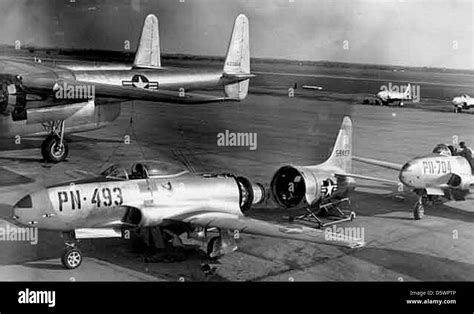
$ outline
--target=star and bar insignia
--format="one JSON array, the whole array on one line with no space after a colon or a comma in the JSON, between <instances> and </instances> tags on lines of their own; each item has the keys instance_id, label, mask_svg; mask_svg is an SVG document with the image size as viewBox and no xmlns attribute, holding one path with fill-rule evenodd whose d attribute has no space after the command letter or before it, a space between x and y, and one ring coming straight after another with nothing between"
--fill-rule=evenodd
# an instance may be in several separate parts
<instances>
[{"instance_id":1,"label":"star and bar insignia","mask_svg":"<svg viewBox=\"0 0 474 314\"><path fill-rule=\"evenodd\" d=\"M130 81L122 81L122 86L127 87L132 87L146 89L158 89L159 84L157 83L159 82L153 82L149 81L147 77L143 75L139 74L135 74Z\"/></svg>"}]
</instances>

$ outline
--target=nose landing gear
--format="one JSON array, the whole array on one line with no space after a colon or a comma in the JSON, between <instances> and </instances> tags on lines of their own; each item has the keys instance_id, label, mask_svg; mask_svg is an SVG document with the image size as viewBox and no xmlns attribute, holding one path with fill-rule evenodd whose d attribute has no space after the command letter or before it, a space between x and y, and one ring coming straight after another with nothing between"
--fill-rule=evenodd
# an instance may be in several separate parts
<instances>
[{"instance_id":1,"label":"nose landing gear","mask_svg":"<svg viewBox=\"0 0 474 314\"><path fill-rule=\"evenodd\" d=\"M77 245L77 240L75 236L74 232L64 232L62 236L68 240L65 243L66 247L61 257L61 261L64 267L69 270L77 268L81 265L83 258L82 252L79 249Z\"/></svg>"},{"instance_id":2,"label":"nose landing gear","mask_svg":"<svg viewBox=\"0 0 474 314\"><path fill-rule=\"evenodd\" d=\"M419 197L419 200L415 203L413 212L415 220L419 220L423 218L424 214L424 208L428 203L432 203L432 201L428 195L427 196L426 191L421 191L416 193Z\"/></svg>"},{"instance_id":3,"label":"nose landing gear","mask_svg":"<svg viewBox=\"0 0 474 314\"><path fill-rule=\"evenodd\" d=\"M68 246L65 250L61 258L61 261L64 267L68 269L74 269L78 267L79 267L82 262L82 252L77 248L75 244L66 243L67 247Z\"/></svg>"}]
</instances>

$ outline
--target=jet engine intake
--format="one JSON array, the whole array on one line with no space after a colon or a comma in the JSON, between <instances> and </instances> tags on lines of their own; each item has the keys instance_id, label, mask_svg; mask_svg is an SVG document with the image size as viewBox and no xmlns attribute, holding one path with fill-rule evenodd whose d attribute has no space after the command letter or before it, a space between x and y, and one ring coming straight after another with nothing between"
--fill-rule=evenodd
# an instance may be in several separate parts
<instances>
[{"instance_id":1,"label":"jet engine intake","mask_svg":"<svg viewBox=\"0 0 474 314\"><path fill-rule=\"evenodd\" d=\"M452 174L447 183L450 186L457 189L464 190L468 190L470 187L470 177L462 175L454 174Z\"/></svg>"}]
</instances>

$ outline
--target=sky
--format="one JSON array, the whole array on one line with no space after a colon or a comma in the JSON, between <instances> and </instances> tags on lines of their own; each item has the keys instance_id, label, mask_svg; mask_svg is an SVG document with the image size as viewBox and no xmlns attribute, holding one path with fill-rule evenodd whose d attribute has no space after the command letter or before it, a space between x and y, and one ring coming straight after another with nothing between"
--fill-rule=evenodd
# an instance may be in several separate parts
<instances>
[{"instance_id":1,"label":"sky","mask_svg":"<svg viewBox=\"0 0 474 314\"><path fill-rule=\"evenodd\" d=\"M0 0L0 43L12 45L18 40L31 46L39 46L122 50L126 48L125 42L130 41L130 50L135 51L145 15L155 13L159 19L162 52L201 55L224 56L228 45L234 18L242 12L250 19L250 44L252 57L318 61L322 60L361 63L474 69L474 0L468 0Z\"/></svg>"}]
</instances>

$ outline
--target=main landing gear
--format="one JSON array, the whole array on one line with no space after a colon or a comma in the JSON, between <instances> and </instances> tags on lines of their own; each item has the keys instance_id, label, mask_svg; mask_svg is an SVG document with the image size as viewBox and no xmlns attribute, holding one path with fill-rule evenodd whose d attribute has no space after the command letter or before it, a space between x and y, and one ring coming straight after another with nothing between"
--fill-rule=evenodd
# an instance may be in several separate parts
<instances>
[{"instance_id":1,"label":"main landing gear","mask_svg":"<svg viewBox=\"0 0 474 314\"><path fill-rule=\"evenodd\" d=\"M234 235L230 234L228 230L223 230L219 229L219 236L216 236L210 239L207 246L207 254L208 258L212 260L216 260L226 254L234 251L238 248L236 244L236 237L234 233Z\"/></svg>"},{"instance_id":2,"label":"main landing gear","mask_svg":"<svg viewBox=\"0 0 474 314\"><path fill-rule=\"evenodd\" d=\"M66 269L74 269L80 266L82 262L83 256L77 245L77 241L74 236L69 233L66 233L65 236L70 238L70 240L65 242L66 246L66 247L61 257L61 261L63 265Z\"/></svg>"},{"instance_id":3,"label":"main landing gear","mask_svg":"<svg viewBox=\"0 0 474 314\"><path fill-rule=\"evenodd\" d=\"M45 127L50 129L50 133L47 137L43 142L41 146L41 153L43 157L46 162L57 163L63 161L67 158L69 150L66 142L64 139L64 130L65 126L64 124L64 120L60 120L54 121L48 123Z\"/></svg>"}]
</instances>

